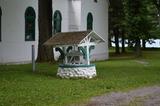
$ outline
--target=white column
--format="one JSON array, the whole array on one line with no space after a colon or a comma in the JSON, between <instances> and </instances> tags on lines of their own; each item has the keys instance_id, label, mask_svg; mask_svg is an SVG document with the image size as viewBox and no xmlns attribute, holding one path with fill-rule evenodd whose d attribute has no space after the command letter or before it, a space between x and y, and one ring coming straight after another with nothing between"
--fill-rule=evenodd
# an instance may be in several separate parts
<instances>
[{"instance_id":1,"label":"white column","mask_svg":"<svg viewBox=\"0 0 160 106\"><path fill-rule=\"evenodd\" d=\"M89 50L89 46L87 44L86 48L87 58L87 65L90 65L90 61Z\"/></svg>"},{"instance_id":2,"label":"white column","mask_svg":"<svg viewBox=\"0 0 160 106\"><path fill-rule=\"evenodd\" d=\"M66 48L67 47L63 47L64 55L65 56L63 62L65 64L69 63L68 62L66 54L67 53Z\"/></svg>"}]
</instances>

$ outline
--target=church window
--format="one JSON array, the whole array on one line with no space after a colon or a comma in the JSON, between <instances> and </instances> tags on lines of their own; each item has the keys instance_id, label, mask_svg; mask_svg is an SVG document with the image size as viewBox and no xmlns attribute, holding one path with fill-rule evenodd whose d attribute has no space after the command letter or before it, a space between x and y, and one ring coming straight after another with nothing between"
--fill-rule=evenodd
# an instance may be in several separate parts
<instances>
[{"instance_id":1,"label":"church window","mask_svg":"<svg viewBox=\"0 0 160 106\"><path fill-rule=\"evenodd\" d=\"M36 15L34 9L32 7L28 7L25 12L25 41L35 41L35 21Z\"/></svg>"},{"instance_id":2,"label":"church window","mask_svg":"<svg viewBox=\"0 0 160 106\"><path fill-rule=\"evenodd\" d=\"M87 18L87 30L92 30L93 28L93 18L92 13L88 13Z\"/></svg>"},{"instance_id":3,"label":"church window","mask_svg":"<svg viewBox=\"0 0 160 106\"><path fill-rule=\"evenodd\" d=\"M56 10L58 11L55 11L54 15L53 19L54 17L53 21L54 19L54 26L53 24L54 27L53 32L54 34L60 32L61 32L61 25L62 17L60 11Z\"/></svg>"}]
</instances>

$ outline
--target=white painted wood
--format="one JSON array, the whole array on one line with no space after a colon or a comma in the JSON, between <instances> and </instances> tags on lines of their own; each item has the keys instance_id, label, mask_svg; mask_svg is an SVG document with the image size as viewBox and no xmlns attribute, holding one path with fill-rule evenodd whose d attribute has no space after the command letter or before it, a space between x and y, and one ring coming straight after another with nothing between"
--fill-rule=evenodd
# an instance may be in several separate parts
<instances>
[{"instance_id":1,"label":"white painted wood","mask_svg":"<svg viewBox=\"0 0 160 106\"><path fill-rule=\"evenodd\" d=\"M64 52L65 55L67 53L67 47L62 47ZM63 61L64 64L67 64L68 62L68 60L66 56L65 57L65 59Z\"/></svg>"},{"instance_id":2,"label":"white painted wood","mask_svg":"<svg viewBox=\"0 0 160 106\"><path fill-rule=\"evenodd\" d=\"M108 45L107 47L108 43L108 1L106 0L98 0L98 2L96 3L92 2L95 0L81 0L82 9L81 12L81 26L80 30L86 30L87 28L87 16L89 12L91 12L93 16L93 30L99 35L106 41L105 43L96 45L94 50L93 50L91 54L91 58L92 62L94 60L104 60L108 59Z\"/></svg>"},{"instance_id":3,"label":"white painted wood","mask_svg":"<svg viewBox=\"0 0 160 106\"><path fill-rule=\"evenodd\" d=\"M89 46L87 44L86 48L87 56L87 65L90 65L90 55L89 50Z\"/></svg>"},{"instance_id":4,"label":"white painted wood","mask_svg":"<svg viewBox=\"0 0 160 106\"><path fill-rule=\"evenodd\" d=\"M93 46L97 44L93 42L90 43L84 43L77 45L80 46L88 46L86 45L90 46Z\"/></svg>"},{"instance_id":5,"label":"white painted wood","mask_svg":"<svg viewBox=\"0 0 160 106\"><path fill-rule=\"evenodd\" d=\"M38 39L38 0L0 0L0 6L2 10L2 40L0 43L0 63L10 63L8 64L15 63L26 63L30 62L31 64L31 45L35 45L35 57L37 57ZM28 6L29 8L29 6L34 8L34 9L36 13L36 22L35 26L36 26L35 32L36 36L35 37L36 41L25 41L25 11Z\"/></svg>"}]
</instances>

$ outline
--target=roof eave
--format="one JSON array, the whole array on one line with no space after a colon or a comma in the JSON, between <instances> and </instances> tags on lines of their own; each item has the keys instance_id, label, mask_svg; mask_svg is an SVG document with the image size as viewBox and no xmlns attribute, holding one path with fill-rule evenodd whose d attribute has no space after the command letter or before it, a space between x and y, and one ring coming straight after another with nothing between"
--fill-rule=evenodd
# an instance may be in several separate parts
<instances>
[{"instance_id":1,"label":"roof eave","mask_svg":"<svg viewBox=\"0 0 160 106\"><path fill-rule=\"evenodd\" d=\"M93 31L91 31L85 38L80 41L80 45L84 40L84 39L91 35L92 33L98 37L99 38L101 38L99 40L101 41L97 43L106 42L104 39L95 32Z\"/></svg>"}]
</instances>

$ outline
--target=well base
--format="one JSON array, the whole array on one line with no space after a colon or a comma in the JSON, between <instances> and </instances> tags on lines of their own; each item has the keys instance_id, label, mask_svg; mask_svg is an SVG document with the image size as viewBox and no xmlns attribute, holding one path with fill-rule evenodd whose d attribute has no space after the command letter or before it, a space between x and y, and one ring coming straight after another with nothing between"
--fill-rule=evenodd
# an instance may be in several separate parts
<instances>
[{"instance_id":1,"label":"well base","mask_svg":"<svg viewBox=\"0 0 160 106\"><path fill-rule=\"evenodd\" d=\"M62 78L85 78L90 79L96 76L97 74L96 73L96 69L95 65L91 64L93 65L59 65L57 75L61 77Z\"/></svg>"}]
</instances>

